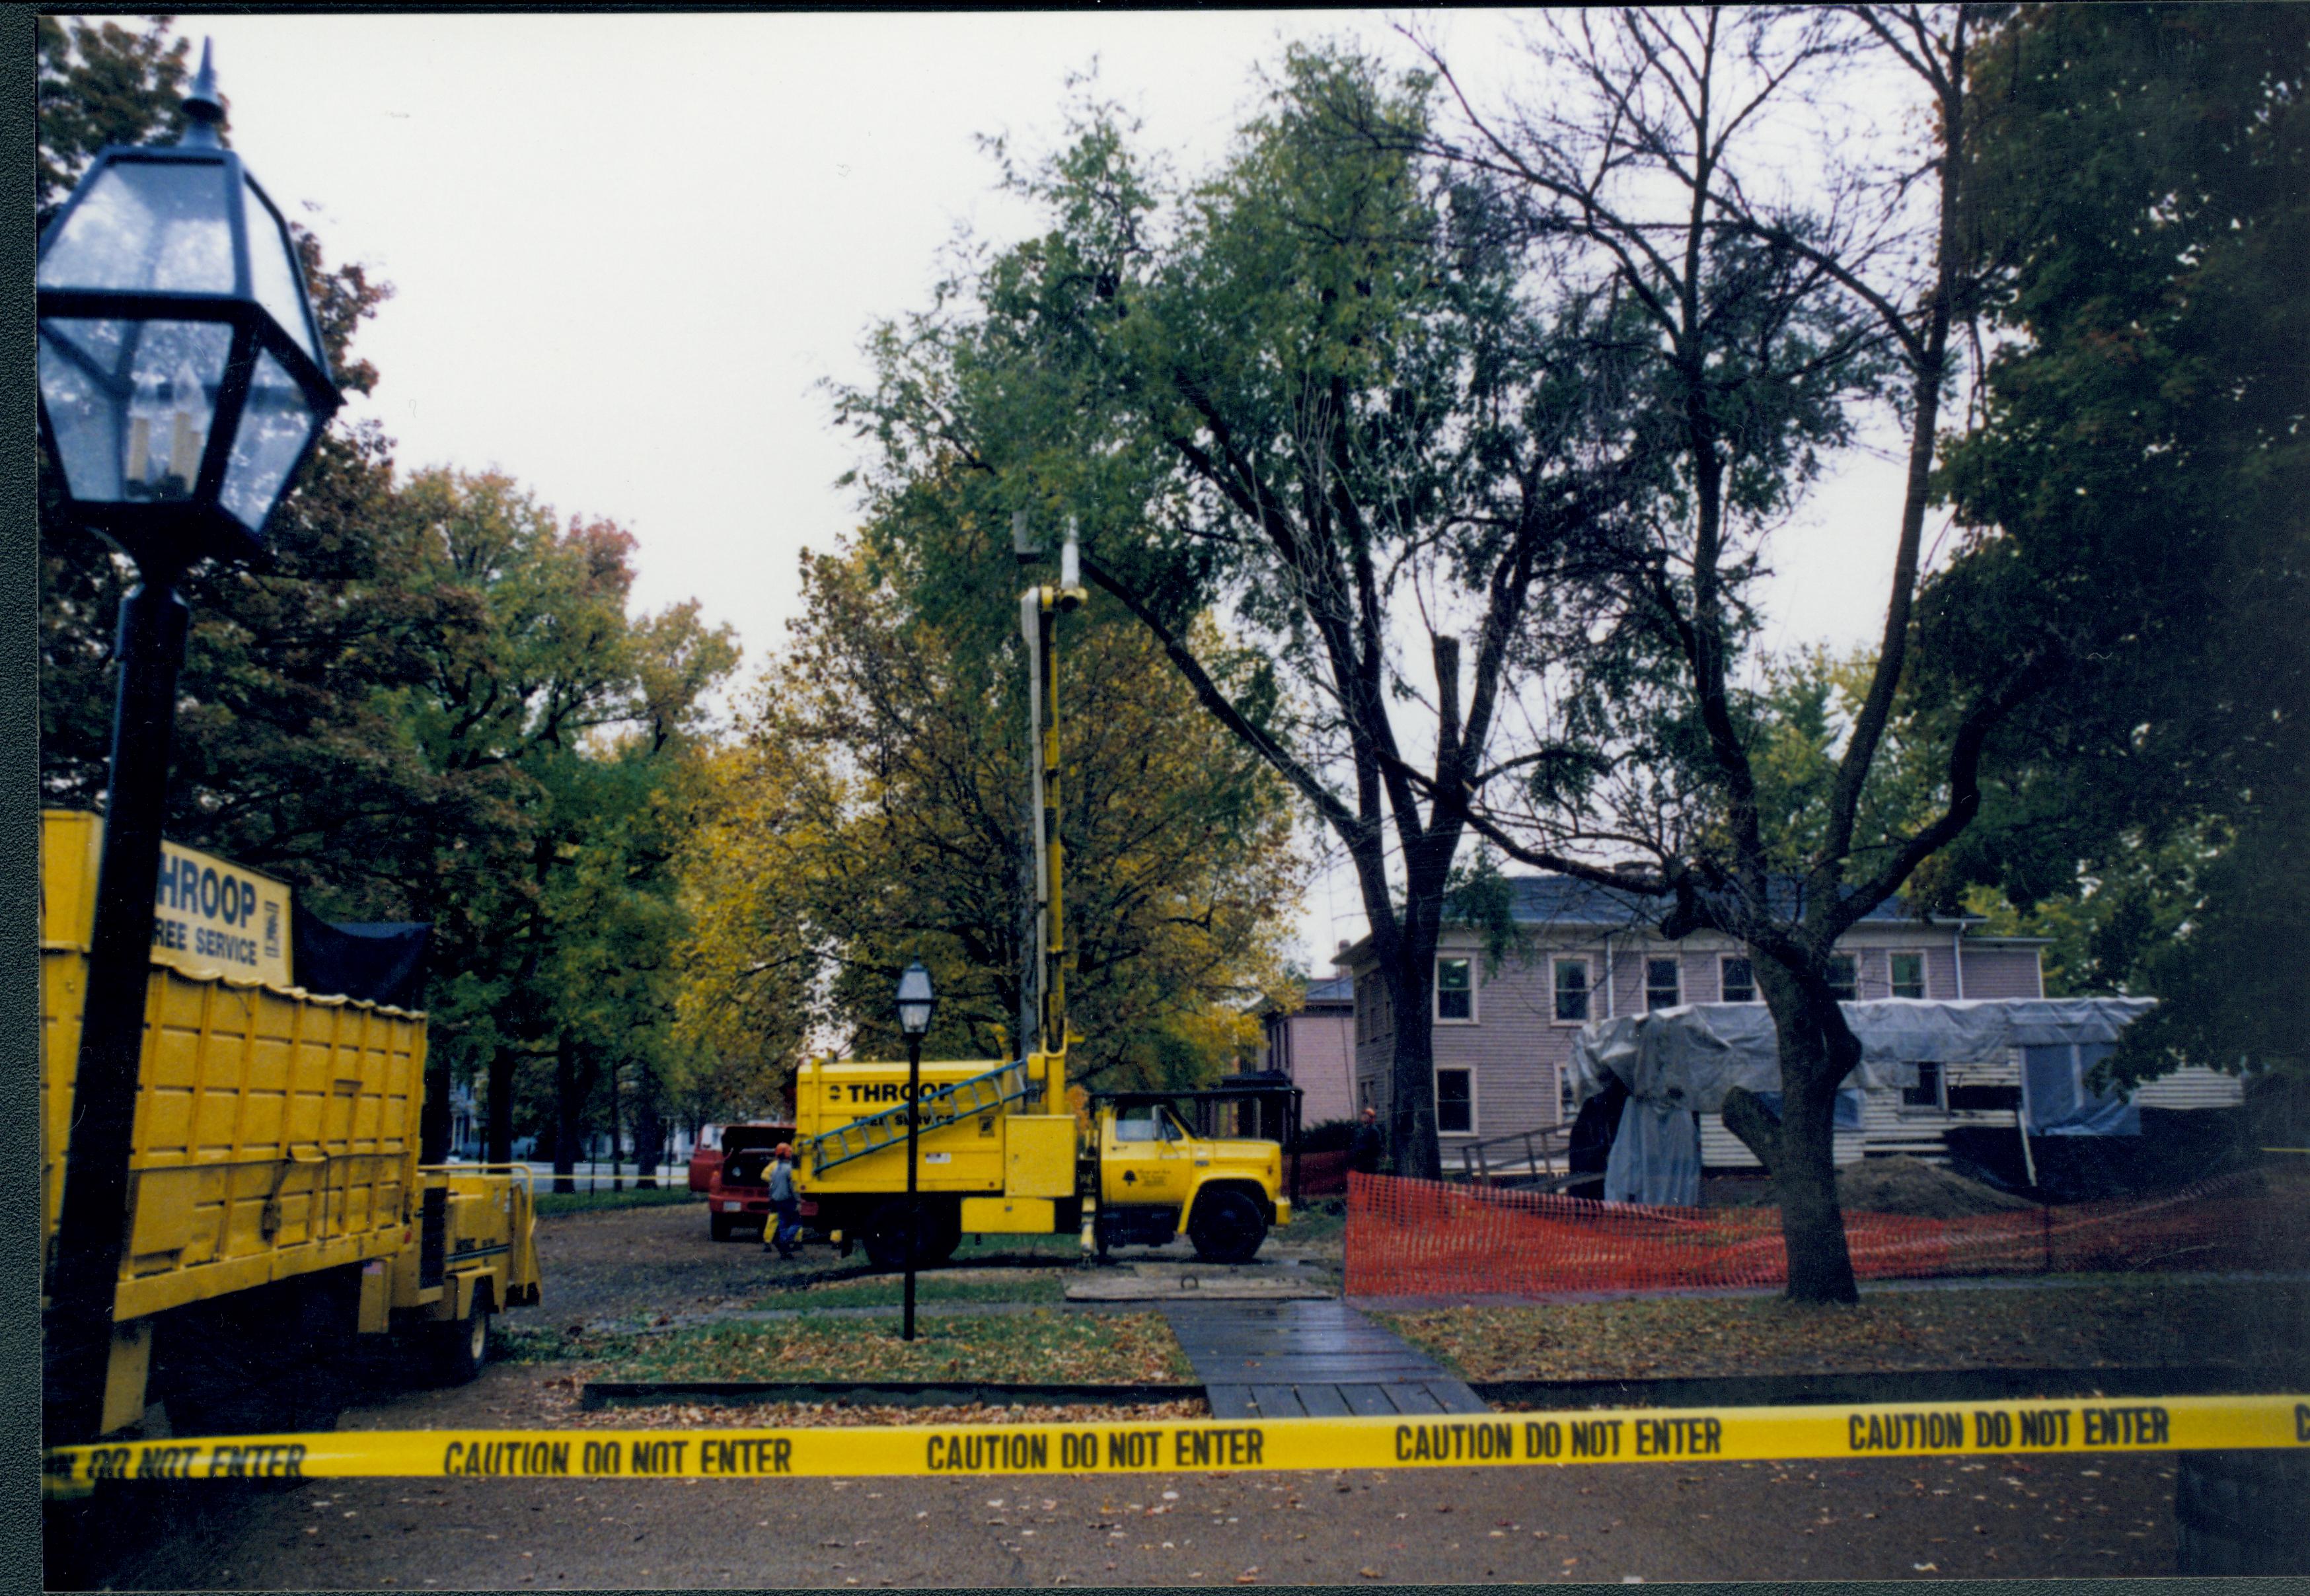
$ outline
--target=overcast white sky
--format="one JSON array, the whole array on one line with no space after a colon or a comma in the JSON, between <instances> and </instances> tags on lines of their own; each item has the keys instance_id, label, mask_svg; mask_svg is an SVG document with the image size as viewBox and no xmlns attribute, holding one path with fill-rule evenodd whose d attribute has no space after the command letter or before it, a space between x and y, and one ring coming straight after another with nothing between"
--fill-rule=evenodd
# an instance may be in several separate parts
<instances>
[{"instance_id":1,"label":"overcast white sky","mask_svg":"<svg viewBox=\"0 0 2310 1596\"><path fill-rule=\"evenodd\" d=\"M855 455L830 425L821 380L864 377L857 345L871 323L925 303L941 248L961 229L1001 241L1027 233L1033 218L1002 195L973 135L1005 132L1031 151L1057 142L1070 75L1098 61L1102 89L1145 118L1145 142L1191 173L1217 156L1283 39L1340 32L1388 46L1387 16L1373 11L923 15L226 15L179 18L182 31L213 39L238 149L283 208L300 210L336 260L361 261L397 291L357 345L382 374L369 412L396 439L403 466L503 467L560 511L616 519L638 539L638 601L650 609L691 596L741 635L751 666L774 649L795 605L797 551L832 546L855 522L855 502L834 482ZM1900 484L1898 470L1858 458L1847 463L1773 548L1773 642L1867 642L1880 630ZM1515 81L1514 25L1497 13L1424 13L1481 92ZM1317 882L1299 928L1311 963L1363 928L1350 880Z\"/></svg>"}]
</instances>

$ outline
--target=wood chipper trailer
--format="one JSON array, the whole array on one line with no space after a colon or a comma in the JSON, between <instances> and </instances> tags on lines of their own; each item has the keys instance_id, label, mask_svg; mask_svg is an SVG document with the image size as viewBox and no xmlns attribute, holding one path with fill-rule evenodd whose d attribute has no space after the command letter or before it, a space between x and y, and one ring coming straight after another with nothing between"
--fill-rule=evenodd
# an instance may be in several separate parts
<instances>
[{"instance_id":1,"label":"wood chipper trailer","mask_svg":"<svg viewBox=\"0 0 2310 1596\"><path fill-rule=\"evenodd\" d=\"M286 1430L332 1425L343 1386L334 1375L347 1352L393 1346L445 1381L471 1378L487 1356L491 1314L539 1298L531 1190L526 1169L420 1166L419 1132L426 1054L425 1015L293 985L288 887L173 843L165 846L130 1156L130 1184L101 1427L108 1434L142 1424L156 1401L177 1434ZM42 824L41 1115L45 1252L55 1246L70 1126L102 823L95 815L48 811Z\"/></svg>"},{"instance_id":2,"label":"wood chipper trailer","mask_svg":"<svg viewBox=\"0 0 2310 1596\"><path fill-rule=\"evenodd\" d=\"M1236 1262L1254 1255L1270 1227L1290 1223L1281 1145L1272 1141L1196 1137L1154 1100L1094 1101L1081 1119L1068 1103L1066 977L1054 638L1055 617L1083 602L1072 527L1062 554L1060 583L1029 587L1020 601L1029 669L1030 814L1037 828L1038 936L1033 1022L1018 1058L921 1064L916 1201L908 1200L908 1068L905 1062L812 1061L801 1067L795 1085L798 1192L816 1203L818 1226L843 1240L856 1239L884 1267L945 1259L966 1234L1080 1234L1087 1248L1189 1236L1202 1257Z\"/></svg>"}]
</instances>

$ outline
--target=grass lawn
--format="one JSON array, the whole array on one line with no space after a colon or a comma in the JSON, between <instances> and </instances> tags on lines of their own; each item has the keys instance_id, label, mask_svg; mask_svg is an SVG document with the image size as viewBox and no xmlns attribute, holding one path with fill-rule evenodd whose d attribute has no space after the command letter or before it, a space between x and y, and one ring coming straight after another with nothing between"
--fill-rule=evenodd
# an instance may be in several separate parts
<instances>
[{"instance_id":1,"label":"grass lawn","mask_svg":"<svg viewBox=\"0 0 2310 1596\"><path fill-rule=\"evenodd\" d=\"M961 1276L939 1271L917 1275L917 1303L993 1303L1056 1304L1064 1300L1067 1272L1055 1270L986 1270ZM774 1293L751 1305L758 1309L809 1309L895 1305L902 1303L903 1283L898 1276L880 1276L864 1280L831 1282Z\"/></svg>"},{"instance_id":2,"label":"grass lawn","mask_svg":"<svg viewBox=\"0 0 2310 1596\"><path fill-rule=\"evenodd\" d=\"M504 1335L502 1357L521 1362L583 1361L589 1378L630 1381L727 1380L844 1382L952 1379L1012 1383L1192 1383L1192 1369L1159 1314L1095 1315L1049 1311L997 1317L942 1316L919 1321L915 1342L899 1340L898 1322L810 1315L790 1321L708 1325L649 1335L573 1336L544 1330L512 1330Z\"/></svg>"},{"instance_id":3,"label":"grass lawn","mask_svg":"<svg viewBox=\"0 0 2310 1596\"><path fill-rule=\"evenodd\" d=\"M1079 1234L1072 1231L1063 1234L1004 1234L965 1235L952 1257L951 1264L961 1265L989 1257L1028 1255L1073 1260L1081 1257L1082 1250Z\"/></svg>"},{"instance_id":4,"label":"grass lawn","mask_svg":"<svg viewBox=\"0 0 2310 1596\"><path fill-rule=\"evenodd\" d=\"M1346 1199L1340 1197L1311 1197L1294 1207L1290 1225L1270 1233L1277 1243L1294 1246L1342 1242L1345 1229Z\"/></svg>"},{"instance_id":5,"label":"grass lawn","mask_svg":"<svg viewBox=\"0 0 2310 1596\"><path fill-rule=\"evenodd\" d=\"M551 1175L542 1175L538 1180L534 1210L542 1217L687 1202L703 1202L703 1198L682 1184L648 1189L582 1191L569 1193L554 1193L551 1189Z\"/></svg>"},{"instance_id":6,"label":"grass lawn","mask_svg":"<svg viewBox=\"0 0 2310 1596\"><path fill-rule=\"evenodd\" d=\"M2180 1364L2251 1365L2299 1353L2310 1315L2310 1285L2294 1282L2173 1282L2131 1275L2062 1286L1939 1289L1866 1288L1857 1307L1805 1308L1772 1297L1683 1297L1375 1314L1374 1317L1472 1380L1632 1378L2011 1366L2081 1367Z\"/></svg>"}]
</instances>

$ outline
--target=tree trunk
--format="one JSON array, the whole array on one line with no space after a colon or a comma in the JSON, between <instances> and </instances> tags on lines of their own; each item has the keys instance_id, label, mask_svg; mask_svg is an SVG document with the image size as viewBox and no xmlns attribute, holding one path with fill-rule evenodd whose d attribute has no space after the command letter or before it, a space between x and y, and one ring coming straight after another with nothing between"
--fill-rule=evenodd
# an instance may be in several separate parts
<instances>
[{"instance_id":1,"label":"tree trunk","mask_svg":"<svg viewBox=\"0 0 2310 1596\"><path fill-rule=\"evenodd\" d=\"M1409 1178L1438 1180L1442 1174L1435 1107L1432 1013L1435 944L1435 931L1405 925L1394 970L1388 972L1394 1012L1391 1100L1390 1145L1394 1174Z\"/></svg>"},{"instance_id":2,"label":"tree trunk","mask_svg":"<svg viewBox=\"0 0 2310 1596\"><path fill-rule=\"evenodd\" d=\"M556 1117L554 1141L554 1191L558 1193L575 1193L574 1166L579 1138L578 1110L580 1095L576 1089L576 1066L569 1045L565 1042L555 1050Z\"/></svg>"},{"instance_id":3,"label":"tree trunk","mask_svg":"<svg viewBox=\"0 0 2310 1596\"><path fill-rule=\"evenodd\" d=\"M609 1142L612 1177L612 1192L623 1192L624 1184L621 1170L621 1132L619 1095L619 1068L614 1059L609 1066L608 1086L610 1125Z\"/></svg>"},{"instance_id":4,"label":"tree trunk","mask_svg":"<svg viewBox=\"0 0 2310 1596\"><path fill-rule=\"evenodd\" d=\"M1777 1029L1783 1106L1775 1142L1779 1158L1770 1166L1788 1259L1787 1298L1797 1303L1857 1303L1857 1292L1836 1193L1833 1138L1837 1089L1859 1062L1860 1047L1828 993L1824 971L1798 973L1759 954L1753 965Z\"/></svg>"},{"instance_id":5,"label":"tree trunk","mask_svg":"<svg viewBox=\"0 0 2310 1596\"><path fill-rule=\"evenodd\" d=\"M512 1048L499 1046L491 1054L487 1069L487 1107L485 1162L502 1164L512 1162L513 1087L518 1056Z\"/></svg>"},{"instance_id":6,"label":"tree trunk","mask_svg":"<svg viewBox=\"0 0 2310 1596\"><path fill-rule=\"evenodd\" d=\"M637 1179L637 1189L655 1189L658 1184L656 1175L661 1158L663 1127L655 1098L647 1089L647 1080L645 1076L644 1089L635 1114L635 1130Z\"/></svg>"}]
</instances>

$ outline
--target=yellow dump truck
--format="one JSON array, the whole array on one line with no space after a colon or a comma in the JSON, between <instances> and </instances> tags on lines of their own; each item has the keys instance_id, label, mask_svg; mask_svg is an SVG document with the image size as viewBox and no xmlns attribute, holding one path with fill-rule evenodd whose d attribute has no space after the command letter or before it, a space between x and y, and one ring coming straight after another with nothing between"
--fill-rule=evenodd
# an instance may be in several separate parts
<instances>
[{"instance_id":1,"label":"yellow dump truck","mask_svg":"<svg viewBox=\"0 0 2310 1596\"><path fill-rule=\"evenodd\" d=\"M164 848L130 1159L130 1188L101 1426L107 1434L143 1422L157 1401L178 1434L284 1429L333 1423L343 1356L363 1346L407 1351L444 1381L472 1377L487 1357L491 1314L539 1297L527 1171L419 1164L426 1043L424 1014L302 989L292 981L290 889L255 872L171 843ZM42 1166L46 1245L54 1250L65 1163L102 824L93 815L53 811L43 814L41 952Z\"/></svg>"},{"instance_id":2,"label":"yellow dump truck","mask_svg":"<svg viewBox=\"0 0 2310 1596\"><path fill-rule=\"evenodd\" d=\"M1255 1254L1269 1227L1290 1221L1279 1142L1194 1136L1156 1096L1091 1100L1082 1118L1068 1104L1066 973L1054 642L1055 617L1083 602L1071 527L1057 584L1029 587L1021 597L1030 735L1029 814L1038 836L1033 1035L1017 1060L925 1063L919 1067L917 1200L908 1199L908 1066L903 1063L815 1061L801 1067L795 1087L798 1193L815 1203L817 1226L863 1245L883 1265L943 1260L965 1234L1079 1234L1101 1251L1116 1243L1162 1243L1185 1234L1205 1259L1238 1262Z\"/></svg>"}]
</instances>

